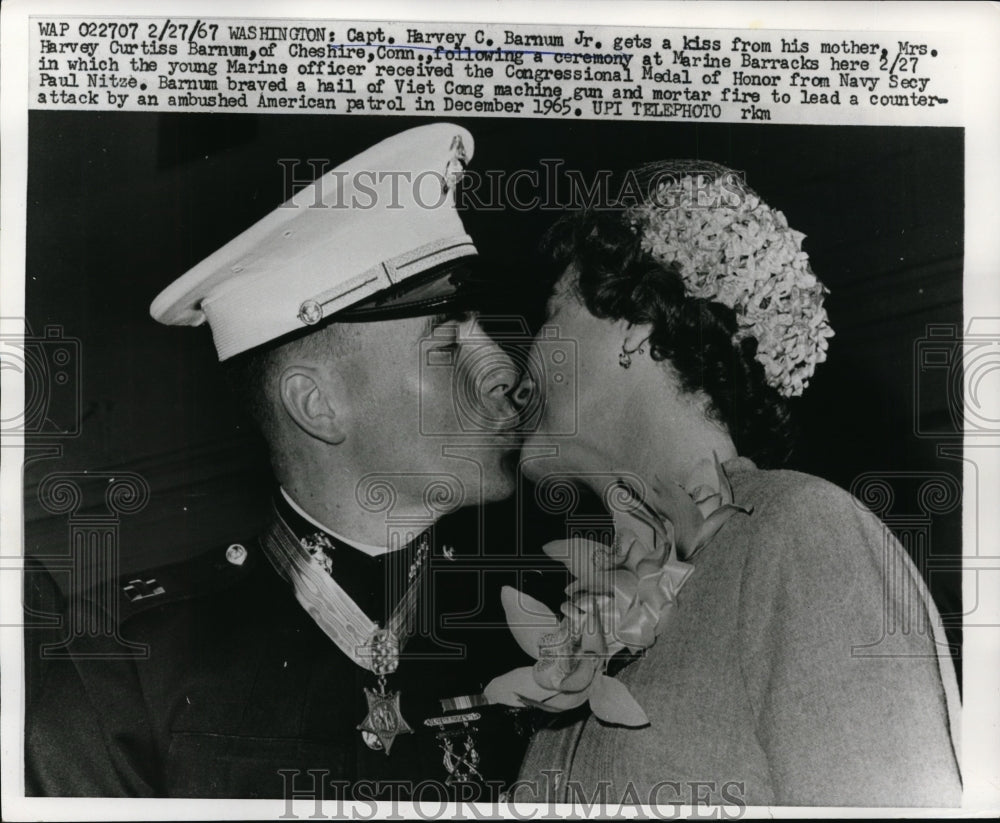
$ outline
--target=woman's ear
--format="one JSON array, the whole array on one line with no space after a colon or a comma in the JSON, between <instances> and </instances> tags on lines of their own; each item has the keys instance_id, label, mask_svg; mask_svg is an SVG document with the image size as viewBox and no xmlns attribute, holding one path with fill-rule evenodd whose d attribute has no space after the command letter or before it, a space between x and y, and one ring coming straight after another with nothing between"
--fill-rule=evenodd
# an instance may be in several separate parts
<instances>
[{"instance_id":1,"label":"woman's ear","mask_svg":"<svg viewBox=\"0 0 1000 823\"><path fill-rule=\"evenodd\" d=\"M332 445L340 444L346 437L346 432L337 413L335 400L329 382L317 368L296 364L285 369L279 380L279 395L282 406L298 427L312 437Z\"/></svg>"},{"instance_id":2,"label":"woman's ear","mask_svg":"<svg viewBox=\"0 0 1000 823\"><path fill-rule=\"evenodd\" d=\"M643 354L648 347L647 343L653 332L652 324L634 324L622 319L617 321L618 331L623 343L623 350L631 354L636 353Z\"/></svg>"}]
</instances>

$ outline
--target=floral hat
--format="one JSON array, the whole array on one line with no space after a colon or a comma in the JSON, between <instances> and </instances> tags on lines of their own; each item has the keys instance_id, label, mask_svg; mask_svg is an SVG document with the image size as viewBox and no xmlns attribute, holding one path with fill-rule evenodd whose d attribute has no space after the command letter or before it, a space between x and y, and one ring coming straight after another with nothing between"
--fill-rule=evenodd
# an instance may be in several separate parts
<instances>
[{"instance_id":1,"label":"floral hat","mask_svg":"<svg viewBox=\"0 0 1000 823\"><path fill-rule=\"evenodd\" d=\"M643 203L626 210L631 226L640 236L642 245L659 263L677 267L689 296L716 301L734 310L739 326L733 342L751 337L757 340L756 359L763 365L768 383L786 397L801 396L818 363L825 361L829 338L833 336L823 304L827 290L817 279L802 248L803 234L790 228L783 213L768 206L732 171L716 164L681 163L660 169L652 178Z\"/></svg>"}]
</instances>

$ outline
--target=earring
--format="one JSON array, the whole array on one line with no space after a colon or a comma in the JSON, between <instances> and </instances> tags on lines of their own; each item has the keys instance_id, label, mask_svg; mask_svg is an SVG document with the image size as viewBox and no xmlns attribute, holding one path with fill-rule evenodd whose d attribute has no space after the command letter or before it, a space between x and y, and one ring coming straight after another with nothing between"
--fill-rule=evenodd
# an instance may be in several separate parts
<instances>
[{"instance_id":1,"label":"earring","mask_svg":"<svg viewBox=\"0 0 1000 823\"><path fill-rule=\"evenodd\" d=\"M618 358L619 364L622 368L627 369L631 366L632 361L631 354L626 348L624 343L623 343L621 352L619 353Z\"/></svg>"}]
</instances>

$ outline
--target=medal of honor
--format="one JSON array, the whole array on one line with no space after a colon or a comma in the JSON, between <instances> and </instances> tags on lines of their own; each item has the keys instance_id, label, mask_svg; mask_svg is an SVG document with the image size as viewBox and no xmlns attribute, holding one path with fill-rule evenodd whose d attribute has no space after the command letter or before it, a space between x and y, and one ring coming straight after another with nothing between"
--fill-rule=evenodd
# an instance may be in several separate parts
<instances>
[{"instance_id":1,"label":"medal of honor","mask_svg":"<svg viewBox=\"0 0 1000 823\"><path fill-rule=\"evenodd\" d=\"M408 585L402 597L386 621L384 628L370 619L335 581L327 552L334 548L326 535L319 533L299 539L276 511L276 523L264 536L264 545L282 575L293 581L300 579L308 581L308 585L295 585L296 596L319 626L344 654L377 677L377 689L365 687L369 715L357 727L366 745L372 750L389 752L396 736L414 731L402 716L400 704L401 692L386 690L386 680L399 666L401 649L414 630L414 617L423 579L423 566L430 552L430 542L426 534L422 535L407 573Z\"/></svg>"},{"instance_id":2,"label":"medal of honor","mask_svg":"<svg viewBox=\"0 0 1000 823\"><path fill-rule=\"evenodd\" d=\"M379 690L365 688L369 712L366 718L357 728L362 731L362 736L367 746L375 751L384 750L387 756L397 735L414 732L402 716L400 706L400 693L396 691L386 691L383 677L379 685Z\"/></svg>"},{"instance_id":3,"label":"medal of honor","mask_svg":"<svg viewBox=\"0 0 1000 823\"><path fill-rule=\"evenodd\" d=\"M400 692L386 690L386 677L398 669L401 645L408 637L412 629L411 625L422 575L422 565L429 552L429 544L425 536L408 571L409 586L402 599L390 617L384 629L376 625L365 647L363 655L369 663L369 668L378 678L378 690L364 688L369 710L366 719L357 727L362 733L362 738L369 748L376 751L384 750L387 756L397 735L414 732L402 715L400 705Z\"/></svg>"},{"instance_id":4,"label":"medal of honor","mask_svg":"<svg viewBox=\"0 0 1000 823\"><path fill-rule=\"evenodd\" d=\"M371 657L371 670L379 677L378 690L364 688L368 706L368 715L358 727L367 746L375 751L384 750L387 756L397 735L414 732L402 715L400 705L400 692L386 690L386 676L397 670L399 659L399 644L392 630L377 629L369 642L369 653Z\"/></svg>"}]
</instances>

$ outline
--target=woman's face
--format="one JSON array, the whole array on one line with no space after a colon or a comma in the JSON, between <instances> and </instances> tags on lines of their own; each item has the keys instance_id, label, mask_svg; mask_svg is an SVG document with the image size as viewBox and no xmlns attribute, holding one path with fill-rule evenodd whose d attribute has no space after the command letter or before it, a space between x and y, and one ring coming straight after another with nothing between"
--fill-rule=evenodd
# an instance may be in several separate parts
<instances>
[{"instance_id":1,"label":"woman's face","mask_svg":"<svg viewBox=\"0 0 1000 823\"><path fill-rule=\"evenodd\" d=\"M575 290L575 272L570 268L561 276L547 305L547 321L534 340L531 356L538 368L540 405L522 450L523 472L535 481L552 474L580 474L613 472L623 427L627 427L627 388L623 389L622 377L625 372L617 362L622 343L621 323L597 318L590 314Z\"/></svg>"}]
</instances>

